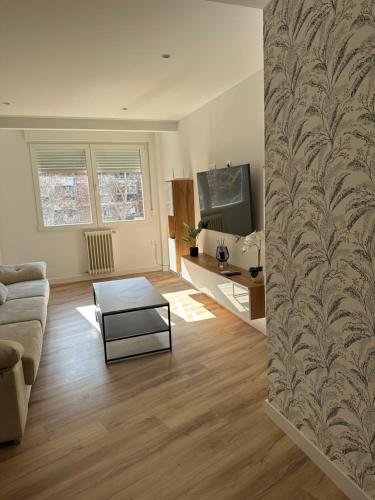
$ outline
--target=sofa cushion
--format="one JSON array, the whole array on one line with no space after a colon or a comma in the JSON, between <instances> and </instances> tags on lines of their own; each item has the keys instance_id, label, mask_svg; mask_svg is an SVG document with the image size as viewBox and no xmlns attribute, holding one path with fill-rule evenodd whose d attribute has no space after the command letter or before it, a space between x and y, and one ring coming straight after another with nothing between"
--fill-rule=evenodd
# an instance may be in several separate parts
<instances>
[{"instance_id":1,"label":"sofa cushion","mask_svg":"<svg viewBox=\"0 0 375 500\"><path fill-rule=\"evenodd\" d=\"M32 262L16 265L4 265L0 266L0 281L6 285L23 281L37 280L46 278L46 262Z\"/></svg>"},{"instance_id":2,"label":"sofa cushion","mask_svg":"<svg viewBox=\"0 0 375 500\"><path fill-rule=\"evenodd\" d=\"M36 320L41 322L43 332L45 328L47 311L47 305L48 299L44 297L30 297L30 298L14 299L6 302L4 305L0 306L0 325Z\"/></svg>"},{"instance_id":3,"label":"sofa cushion","mask_svg":"<svg viewBox=\"0 0 375 500\"><path fill-rule=\"evenodd\" d=\"M35 280L16 283L8 285L8 294L7 301L11 300L23 298L27 298L41 296L49 299L49 285L48 280L44 279L45 280Z\"/></svg>"},{"instance_id":4,"label":"sofa cushion","mask_svg":"<svg viewBox=\"0 0 375 500\"><path fill-rule=\"evenodd\" d=\"M23 345L16 342L15 339L11 340L7 338L2 340L0 336L0 370L7 370L13 368L14 364L15 366L21 358L24 351Z\"/></svg>"},{"instance_id":5,"label":"sofa cushion","mask_svg":"<svg viewBox=\"0 0 375 500\"><path fill-rule=\"evenodd\" d=\"M2 305L6 302L7 298L9 292L7 287L2 283L0 281L0 305Z\"/></svg>"},{"instance_id":6,"label":"sofa cushion","mask_svg":"<svg viewBox=\"0 0 375 500\"><path fill-rule=\"evenodd\" d=\"M41 356L43 337L41 326L39 321L28 321L30 322L15 323L7 325L0 325L0 357L1 355L1 340L10 340L14 343L19 343L23 347L22 362L24 374L25 384L30 386L34 383L37 373Z\"/></svg>"}]
</instances>

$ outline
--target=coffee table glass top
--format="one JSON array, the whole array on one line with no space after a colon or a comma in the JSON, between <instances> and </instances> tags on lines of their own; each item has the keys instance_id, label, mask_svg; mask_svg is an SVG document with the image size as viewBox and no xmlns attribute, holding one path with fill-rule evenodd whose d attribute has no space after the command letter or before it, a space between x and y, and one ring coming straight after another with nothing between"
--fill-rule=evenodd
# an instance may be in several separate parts
<instances>
[{"instance_id":1,"label":"coffee table glass top","mask_svg":"<svg viewBox=\"0 0 375 500\"><path fill-rule=\"evenodd\" d=\"M104 282L93 283L93 287L95 292L96 303L99 307L102 314L121 312L167 306L168 302L154 286L143 276L138 278L130 278Z\"/></svg>"}]
</instances>

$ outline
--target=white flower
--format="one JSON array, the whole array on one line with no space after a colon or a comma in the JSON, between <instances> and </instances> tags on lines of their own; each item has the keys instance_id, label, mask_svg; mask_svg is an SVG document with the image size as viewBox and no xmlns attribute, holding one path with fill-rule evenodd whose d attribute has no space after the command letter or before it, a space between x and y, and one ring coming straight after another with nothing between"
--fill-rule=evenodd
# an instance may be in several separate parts
<instances>
[{"instance_id":1,"label":"white flower","mask_svg":"<svg viewBox=\"0 0 375 500\"><path fill-rule=\"evenodd\" d=\"M243 253L247 252L251 247L255 246L260 250L262 242L264 238L264 231L254 231L254 232L246 236L244 240L244 244L242 250Z\"/></svg>"},{"instance_id":2,"label":"white flower","mask_svg":"<svg viewBox=\"0 0 375 500\"><path fill-rule=\"evenodd\" d=\"M260 241L264 239L264 231L255 231L247 236L246 235L245 241L249 242Z\"/></svg>"}]
</instances>

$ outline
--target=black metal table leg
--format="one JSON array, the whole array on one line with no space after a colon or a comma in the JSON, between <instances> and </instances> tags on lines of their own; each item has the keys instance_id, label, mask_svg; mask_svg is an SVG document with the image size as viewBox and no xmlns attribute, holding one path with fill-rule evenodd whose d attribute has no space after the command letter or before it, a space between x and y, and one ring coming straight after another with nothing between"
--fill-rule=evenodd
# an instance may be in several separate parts
<instances>
[{"instance_id":1,"label":"black metal table leg","mask_svg":"<svg viewBox=\"0 0 375 500\"><path fill-rule=\"evenodd\" d=\"M102 315L102 333L103 339L104 351L105 361L106 365L108 363L107 354L106 342L105 329L105 315Z\"/></svg>"},{"instance_id":2,"label":"black metal table leg","mask_svg":"<svg viewBox=\"0 0 375 500\"><path fill-rule=\"evenodd\" d=\"M168 318L169 336L169 341L170 351L172 351L172 343L171 326L170 309L170 305L168 302Z\"/></svg>"}]
</instances>

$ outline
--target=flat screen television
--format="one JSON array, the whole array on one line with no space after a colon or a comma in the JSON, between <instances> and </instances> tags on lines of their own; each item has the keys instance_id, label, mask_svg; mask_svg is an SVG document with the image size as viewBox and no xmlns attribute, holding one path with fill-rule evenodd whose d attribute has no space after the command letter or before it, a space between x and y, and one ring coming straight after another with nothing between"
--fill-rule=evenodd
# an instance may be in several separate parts
<instances>
[{"instance_id":1,"label":"flat screen television","mask_svg":"<svg viewBox=\"0 0 375 500\"><path fill-rule=\"evenodd\" d=\"M253 222L250 170L250 164L242 165L211 170L197 174L200 209L201 220L207 224L207 229L242 236L247 235L254 231Z\"/></svg>"}]
</instances>

